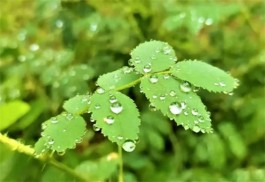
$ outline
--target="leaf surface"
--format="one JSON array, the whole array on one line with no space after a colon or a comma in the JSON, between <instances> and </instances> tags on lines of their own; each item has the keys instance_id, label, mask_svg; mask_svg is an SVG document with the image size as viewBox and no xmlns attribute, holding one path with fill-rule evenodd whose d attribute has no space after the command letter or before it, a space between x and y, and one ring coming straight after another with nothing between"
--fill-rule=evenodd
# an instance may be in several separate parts
<instances>
[{"instance_id":1,"label":"leaf surface","mask_svg":"<svg viewBox=\"0 0 265 182\"><path fill-rule=\"evenodd\" d=\"M232 76L220 69L203 62L195 60L194 61L190 60L186 60L188 61L183 61L179 62L172 67L171 71L173 75L180 79L185 80L198 87L201 87L210 91L217 92L223 92L227 93L232 92L234 88L238 87L238 81L232 77Z\"/></svg>"},{"instance_id":2,"label":"leaf surface","mask_svg":"<svg viewBox=\"0 0 265 182\"><path fill-rule=\"evenodd\" d=\"M90 103L90 95L86 94L88 95L78 95L72 98L71 98L64 103L63 108L68 112L74 114L81 114L88 110Z\"/></svg>"}]
</instances>

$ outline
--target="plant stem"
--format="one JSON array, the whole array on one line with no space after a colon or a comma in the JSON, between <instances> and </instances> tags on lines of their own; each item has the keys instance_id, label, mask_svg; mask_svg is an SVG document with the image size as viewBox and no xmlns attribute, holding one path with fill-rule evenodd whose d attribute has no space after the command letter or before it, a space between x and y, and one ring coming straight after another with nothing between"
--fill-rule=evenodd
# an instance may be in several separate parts
<instances>
[{"instance_id":1,"label":"plant stem","mask_svg":"<svg viewBox=\"0 0 265 182\"><path fill-rule=\"evenodd\" d=\"M45 155L35 155L35 151L34 149L27 145L25 145L16 140L12 139L1 133L0 134L0 142L4 144L10 148L11 150L19 152L25 154L34 158L40 161L49 163L49 164L54 166L55 167L80 180L86 182L88 181L88 179L81 175L77 173L69 167L60 162L59 162L52 158L48 157Z\"/></svg>"},{"instance_id":2,"label":"plant stem","mask_svg":"<svg viewBox=\"0 0 265 182\"><path fill-rule=\"evenodd\" d=\"M120 146L118 146L119 161L119 175L118 179L119 177L118 182L123 182L123 162L122 151L122 147Z\"/></svg>"}]
</instances>

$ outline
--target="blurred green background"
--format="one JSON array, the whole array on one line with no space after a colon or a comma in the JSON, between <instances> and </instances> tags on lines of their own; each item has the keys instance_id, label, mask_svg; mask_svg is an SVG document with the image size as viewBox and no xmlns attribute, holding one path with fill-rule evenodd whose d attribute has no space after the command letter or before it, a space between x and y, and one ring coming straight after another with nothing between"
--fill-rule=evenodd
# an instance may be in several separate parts
<instances>
[{"instance_id":1,"label":"blurred green background","mask_svg":"<svg viewBox=\"0 0 265 182\"><path fill-rule=\"evenodd\" d=\"M139 87L131 88L127 94L134 99L141 113L142 122L141 127L140 140L135 151L131 153L124 153L125 182L143 181L202 182L260 182L265 180L265 88L265 2L261 0L225 0L221 1L215 0L105 0L15 0L1 0L0 6L0 131L26 144L33 145L40 136L42 122L61 112L63 101L75 95L94 91L96 78L100 75L117 69L128 64L130 51L140 43L152 39L168 42L175 50L178 60L191 59L202 60L227 71L240 80L240 85L231 96L200 91L199 94L210 112L214 130L214 134L197 134L183 129L157 112L150 111L146 98L139 92ZM91 181L117 181L117 168L103 174L101 168L97 166L101 157L117 151L117 147L93 129L88 116L83 116L86 118L88 131L83 141L73 150L68 151L62 156L55 154L55 158L74 169L82 164L86 167L87 175L93 173L90 177ZM14 152L0 143L0 181L48 181L73 181L71 177L58 169L42 163L28 156Z\"/></svg>"}]
</instances>

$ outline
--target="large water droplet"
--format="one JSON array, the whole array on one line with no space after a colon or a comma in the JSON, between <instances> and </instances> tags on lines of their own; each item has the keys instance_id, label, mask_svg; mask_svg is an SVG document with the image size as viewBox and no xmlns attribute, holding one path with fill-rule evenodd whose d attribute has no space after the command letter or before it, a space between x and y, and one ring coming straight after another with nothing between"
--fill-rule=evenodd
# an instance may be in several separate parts
<instances>
[{"instance_id":1,"label":"large water droplet","mask_svg":"<svg viewBox=\"0 0 265 182\"><path fill-rule=\"evenodd\" d=\"M102 88L100 87L98 88L97 88L96 92L100 94L102 94L106 91Z\"/></svg>"},{"instance_id":2,"label":"large water droplet","mask_svg":"<svg viewBox=\"0 0 265 182\"><path fill-rule=\"evenodd\" d=\"M113 113L118 114L123 110L123 109L122 105L118 102L113 102L115 103L112 103L110 108Z\"/></svg>"},{"instance_id":3,"label":"large water droplet","mask_svg":"<svg viewBox=\"0 0 265 182\"><path fill-rule=\"evenodd\" d=\"M134 141L131 140L127 140L123 143L122 147L126 152L130 152L134 151L134 150L136 147L136 145Z\"/></svg>"},{"instance_id":4,"label":"large water droplet","mask_svg":"<svg viewBox=\"0 0 265 182\"><path fill-rule=\"evenodd\" d=\"M180 105L178 102L174 102L169 105L169 109L172 114L177 115L181 113L182 111L181 103Z\"/></svg>"},{"instance_id":5,"label":"large water droplet","mask_svg":"<svg viewBox=\"0 0 265 182\"><path fill-rule=\"evenodd\" d=\"M143 68L144 73L149 73L151 70L151 65L147 64L149 65L145 65Z\"/></svg>"},{"instance_id":6,"label":"large water droplet","mask_svg":"<svg viewBox=\"0 0 265 182\"><path fill-rule=\"evenodd\" d=\"M184 92L190 92L192 88L191 87L190 83L186 81L182 82L180 85L180 89Z\"/></svg>"},{"instance_id":7,"label":"large water droplet","mask_svg":"<svg viewBox=\"0 0 265 182\"><path fill-rule=\"evenodd\" d=\"M199 114L197 109L192 109L191 111L192 115L197 116Z\"/></svg>"},{"instance_id":8,"label":"large water droplet","mask_svg":"<svg viewBox=\"0 0 265 182\"><path fill-rule=\"evenodd\" d=\"M196 125L194 125L192 129L194 132L198 133L200 131L200 127Z\"/></svg>"},{"instance_id":9,"label":"large water droplet","mask_svg":"<svg viewBox=\"0 0 265 182\"><path fill-rule=\"evenodd\" d=\"M108 124L113 124L114 122L115 121L113 116L106 116L108 117L104 118L104 121Z\"/></svg>"},{"instance_id":10,"label":"large water droplet","mask_svg":"<svg viewBox=\"0 0 265 182\"><path fill-rule=\"evenodd\" d=\"M150 82L153 83L157 83L158 82L158 78L157 75L151 75L149 79Z\"/></svg>"}]
</instances>

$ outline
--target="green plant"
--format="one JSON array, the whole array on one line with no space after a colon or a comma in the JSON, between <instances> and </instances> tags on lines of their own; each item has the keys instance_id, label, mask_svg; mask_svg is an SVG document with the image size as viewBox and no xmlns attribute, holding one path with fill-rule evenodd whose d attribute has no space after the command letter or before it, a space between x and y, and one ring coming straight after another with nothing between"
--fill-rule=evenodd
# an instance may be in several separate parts
<instances>
[{"instance_id":1,"label":"green plant","mask_svg":"<svg viewBox=\"0 0 265 182\"><path fill-rule=\"evenodd\" d=\"M74 148L76 144L80 142L86 131L86 123L81 115L85 113L91 113L91 122L94 122L94 131L101 131L105 137L106 135L110 141L116 143L126 151L131 152L135 149L138 138L139 128L140 124L139 113L134 101L120 91L134 86L140 82L140 92L144 93L147 98L150 102L150 106L154 110L158 109L166 116L173 120L179 125L183 126L186 130L190 129L195 132L212 133L210 114L206 109L200 98L195 92L200 88L207 89L208 91L219 92L230 94L238 85L238 81L228 74L217 68L203 62L195 60L186 60L178 62L172 47L164 42L152 40L141 44L134 49L131 53L131 58L129 61L130 68L126 66L113 72L105 74L99 77L96 84L99 86L93 94L78 95L66 101L63 106L65 112L46 121L42 125L42 130L41 137L35 146L36 154L41 155L50 151L54 151L64 154L66 149Z\"/></svg>"}]
</instances>

